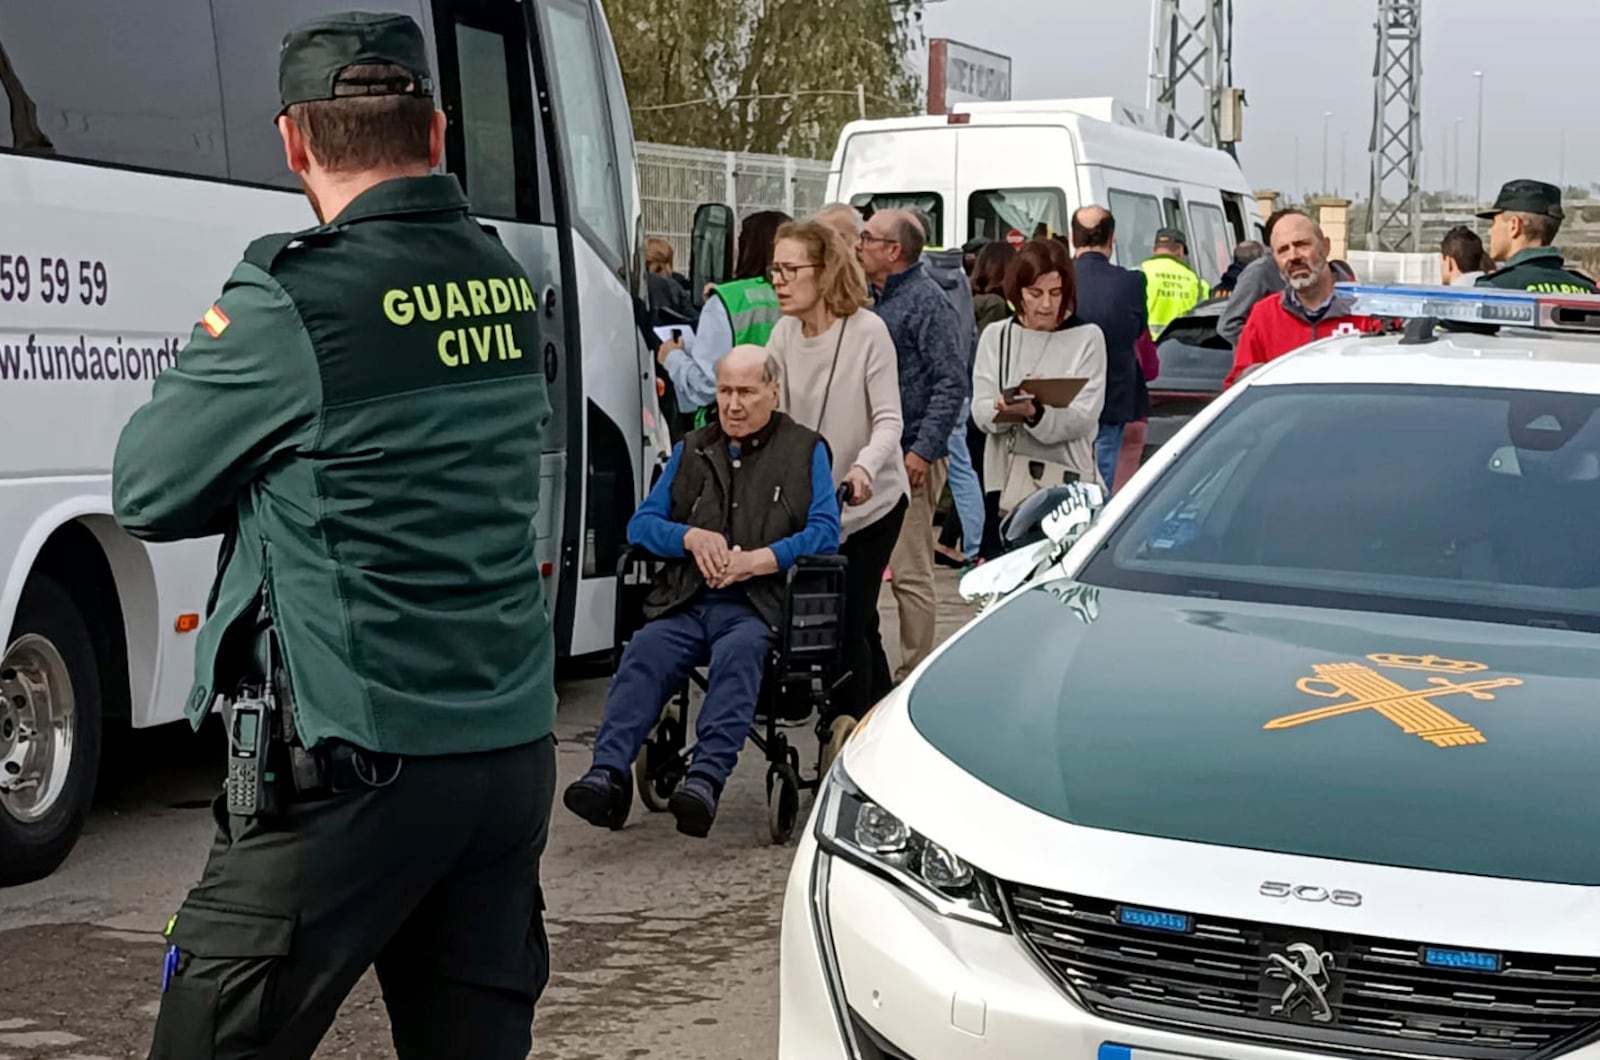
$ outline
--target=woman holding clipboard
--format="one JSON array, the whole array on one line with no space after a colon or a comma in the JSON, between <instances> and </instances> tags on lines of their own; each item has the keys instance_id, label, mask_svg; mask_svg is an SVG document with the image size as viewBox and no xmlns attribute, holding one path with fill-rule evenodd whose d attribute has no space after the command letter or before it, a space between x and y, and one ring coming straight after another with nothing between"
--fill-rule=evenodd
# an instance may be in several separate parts
<instances>
[{"instance_id":1,"label":"woman holding clipboard","mask_svg":"<svg viewBox=\"0 0 1600 1060\"><path fill-rule=\"evenodd\" d=\"M982 555L991 559L1000 552L998 529L1001 518L1035 490L1075 480L1103 485L1096 463L1094 449L1104 397L1107 352L1101 329L1076 317L1073 265L1064 247L1054 240L1035 240L1025 245L1008 267L1005 282L1006 297L1018 309L1014 317L990 325L981 335L974 368L972 419L990 437L983 456L988 516Z\"/></svg>"}]
</instances>

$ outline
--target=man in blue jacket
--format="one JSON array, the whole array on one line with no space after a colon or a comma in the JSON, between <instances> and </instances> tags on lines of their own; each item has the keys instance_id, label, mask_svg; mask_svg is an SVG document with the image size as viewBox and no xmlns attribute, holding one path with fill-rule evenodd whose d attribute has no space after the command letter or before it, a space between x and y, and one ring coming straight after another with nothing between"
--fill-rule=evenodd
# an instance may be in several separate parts
<instances>
[{"instance_id":1,"label":"man in blue jacket","mask_svg":"<svg viewBox=\"0 0 1600 1060\"><path fill-rule=\"evenodd\" d=\"M891 557L892 588L900 613L901 664L894 680L901 681L933 651L936 638L933 515L945 485L949 438L967 413L972 388L968 362L972 324L963 325L952 303L921 261L927 234L910 211L893 209L873 212L861 236L859 256L876 296L875 311L887 326L896 348L903 421L902 447L911 493L900 537Z\"/></svg>"},{"instance_id":2,"label":"man in blue jacket","mask_svg":"<svg viewBox=\"0 0 1600 1060\"><path fill-rule=\"evenodd\" d=\"M658 719L664 702L696 666L709 665L708 687L697 725L697 740L687 774L668 801L680 832L703 838L712 826L722 790L754 719L768 649L783 615L784 573L799 557L837 551L840 526L828 448L821 437L779 412L778 367L761 347L738 346L717 364L718 421L689 433L674 449L660 479L628 523L628 542L667 560L645 600L646 624L629 640L610 690L590 770L563 793L566 807L595 826L615 828L625 823L632 797L631 766Z\"/></svg>"},{"instance_id":3,"label":"man in blue jacket","mask_svg":"<svg viewBox=\"0 0 1600 1060\"><path fill-rule=\"evenodd\" d=\"M1076 210L1071 221L1077 292L1077 316L1100 327L1105 337L1107 356L1105 397L1096 444L1096 463L1109 492L1113 487L1126 424L1148 417L1149 396L1135 347L1147 328L1147 278L1143 272L1118 267L1109 261L1115 241L1115 219L1109 210L1092 204Z\"/></svg>"}]
</instances>

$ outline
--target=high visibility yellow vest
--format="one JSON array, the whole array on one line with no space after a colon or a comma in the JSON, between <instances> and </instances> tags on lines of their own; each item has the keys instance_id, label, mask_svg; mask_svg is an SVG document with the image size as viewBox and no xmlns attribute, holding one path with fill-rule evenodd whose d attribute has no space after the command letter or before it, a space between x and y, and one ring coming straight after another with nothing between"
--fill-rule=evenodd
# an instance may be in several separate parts
<instances>
[{"instance_id":1,"label":"high visibility yellow vest","mask_svg":"<svg viewBox=\"0 0 1600 1060\"><path fill-rule=\"evenodd\" d=\"M1207 287L1199 275L1182 261L1167 255L1156 255L1144 261L1140 267L1147 277L1147 312L1149 329L1153 337L1158 337L1167 324L1188 312L1206 297Z\"/></svg>"}]
</instances>

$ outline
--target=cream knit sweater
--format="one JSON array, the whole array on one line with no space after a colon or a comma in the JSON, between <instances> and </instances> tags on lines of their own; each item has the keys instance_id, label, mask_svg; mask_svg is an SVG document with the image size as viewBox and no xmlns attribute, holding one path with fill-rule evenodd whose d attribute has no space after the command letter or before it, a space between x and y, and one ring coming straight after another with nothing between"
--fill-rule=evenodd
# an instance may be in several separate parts
<instances>
[{"instance_id":1,"label":"cream knit sweater","mask_svg":"<svg viewBox=\"0 0 1600 1060\"><path fill-rule=\"evenodd\" d=\"M872 496L861 506L846 505L841 512L841 539L883 517L910 490L901 450L902 421L896 352L885 323L871 311L864 309L847 318L841 318L819 336L806 338L798 319L786 316L775 326L765 348L779 363L781 378L780 409L801 424L821 434L831 448L834 484L837 488L854 464L863 467L871 477Z\"/></svg>"},{"instance_id":2,"label":"cream knit sweater","mask_svg":"<svg viewBox=\"0 0 1600 1060\"><path fill-rule=\"evenodd\" d=\"M1102 329L1073 316L1056 332L1028 330L1011 319L993 323L982 332L974 365L972 415L977 426L991 436L984 453L984 488L994 493L1004 485L1012 450L1026 457L1060 462L1077 471L1082 482L1102 484L1095 460L1095 444L1104 397L1107 354ZM1020 384L1026 378L1088 378L1088 382L1066 409L1047 408L1037 426L995 422L995 402L1003 390Z\"/></svg>"}]
</instances>

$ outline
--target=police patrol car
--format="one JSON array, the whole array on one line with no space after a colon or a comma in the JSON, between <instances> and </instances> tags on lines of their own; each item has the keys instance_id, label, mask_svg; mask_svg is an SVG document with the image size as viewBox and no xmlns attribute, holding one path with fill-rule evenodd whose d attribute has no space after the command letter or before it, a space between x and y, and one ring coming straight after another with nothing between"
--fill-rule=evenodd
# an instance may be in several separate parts
<instances>
[{"instance_id":1,"label":"police patrol car","mask_svg":"<svg viewBox=\"0 0 1600 1060\"><path fill-rule=\"evenodd\" d=\"M780 1055L785 1060L886 1060L1385 1057L1600 1058L1600 797L1595 784L1600 684L1600 298L1418 288L1353 287L1359 313L1407 321L1388 335L1330 338L1259 369L1188 424L1066 550L976 618L873 711L828 776L788 882L783 923ZM1008 556L969 575L972 595L1002 594Z\"/></svg>"}]
</instances>

